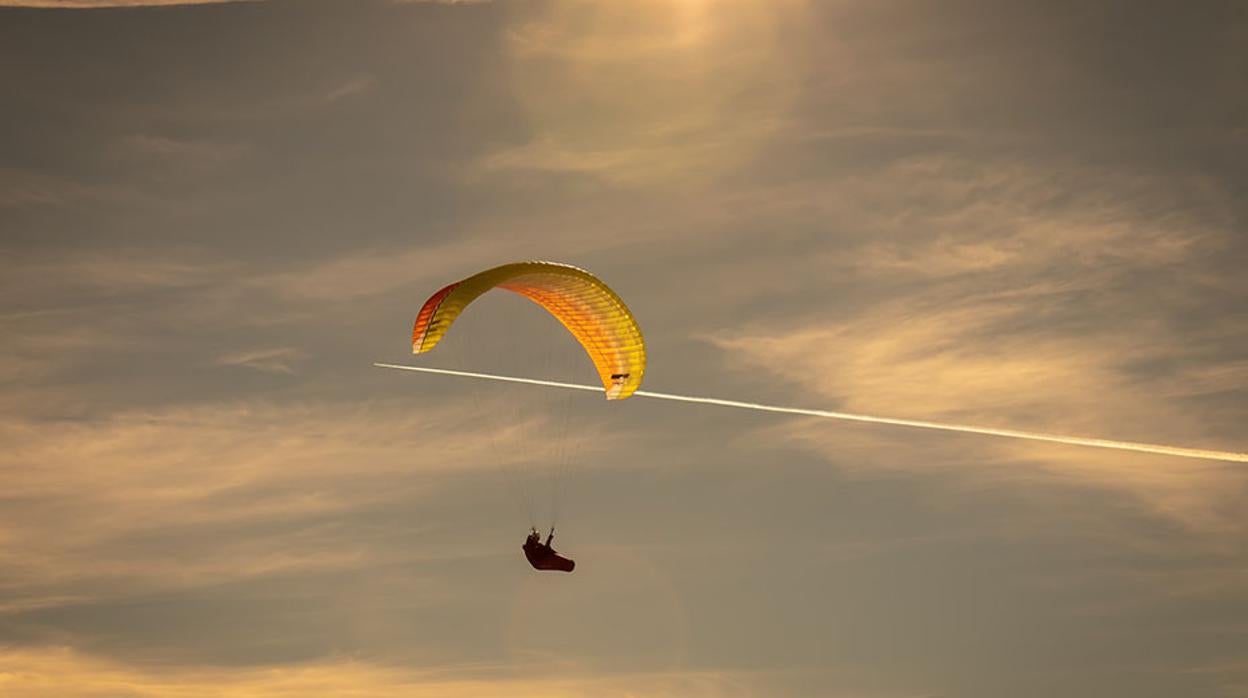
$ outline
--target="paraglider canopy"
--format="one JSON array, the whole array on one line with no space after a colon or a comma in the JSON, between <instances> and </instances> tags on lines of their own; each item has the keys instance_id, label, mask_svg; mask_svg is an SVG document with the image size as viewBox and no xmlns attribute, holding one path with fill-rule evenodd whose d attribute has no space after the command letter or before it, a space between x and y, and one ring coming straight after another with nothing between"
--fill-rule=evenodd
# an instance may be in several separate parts
<instances>
[{"instance_id":1,"label":"paraglider canopy","mask_svg":"<svg viewBox=\"0 0 1248 698\"><path fill-rule=\"evenodd\" d=\"M442 288L426 301L415 321L412 340L413 354L428 352L437 345L467 305L491 289L500 288L526 297L544 308L573 335L591 359L599 375L608 399L625 399L640 387L645 369L646 357L644 339L633 315L617 294L589 272L569 265L543 261L532 261L507 264L484 271Z\"/></svg>"}]
</instances>

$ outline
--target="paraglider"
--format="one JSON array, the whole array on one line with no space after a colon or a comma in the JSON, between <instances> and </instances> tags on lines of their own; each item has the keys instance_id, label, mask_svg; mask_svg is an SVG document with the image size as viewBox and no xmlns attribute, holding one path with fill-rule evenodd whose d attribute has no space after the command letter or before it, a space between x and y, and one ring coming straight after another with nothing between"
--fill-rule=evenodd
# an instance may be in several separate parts
<instances>
[{"instance_id":1,"label":"paraglider","mask_svg":"<svg viewBox=\"0 0 1248 698\"><path fill-rule=\"evenodd\" d=\"M413 327L412 349L415 354L428 352L438 345L467 306L496 287L526 298L543 308L569 332L590 359L602 385L606 399L614 401L628 398L640 387L646 366L646 346L639 327L633 315L615 291L589 272L569 265L543 261L530 261L507 264L486 270L446 286L429 297L418 313ZM532 528L523 548L527 560L536 570L572 572L575 562L555 552L551 545L554 529L553 522L546 542L542 543L536 527Z\"/></svg>"},{"instance_id":2,"label":"paraglider","mask_svg":"<svg viewBox=\"0 0 1248 698\"><path fill-rule=\"evenodd\" d=\"M522 548L527 559L534 569L541 571L555 571L572 572L575 566L575 562L558 554L551 545L554 532L553 526L544 543L540 542L540 535L536 528L532 528Z\"/></svg>"}]
</instances>

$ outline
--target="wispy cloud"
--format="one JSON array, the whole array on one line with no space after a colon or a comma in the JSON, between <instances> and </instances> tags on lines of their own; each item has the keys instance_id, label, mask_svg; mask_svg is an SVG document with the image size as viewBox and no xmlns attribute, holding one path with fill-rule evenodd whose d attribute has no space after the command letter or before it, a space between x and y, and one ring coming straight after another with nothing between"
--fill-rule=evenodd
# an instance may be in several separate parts
<instances>
[{"instance_id":1,"label":"wispy cloud","mask_svg":"<svg viewBox=\"0 0 1248 698\"><path fill-rule=\"evenodd\" d=\"M63 9L91 9L190 5L235 3L242 2L263 2L267 0L0 0L0 7L17 7ZM466 5L488 3L493 0L391 0L397 4L413 4L426 3L455 5L462 4Z\"/></svg>"},{"instance_id":2,"label":"wispy cloud","mask_svg":"<svg viewBox=\"0 0 1248 698\"><path fill-rule=\"evenodd\" d=\"M221 356L215 361L219 365L248 367L265 373L294 374L294 364L304 357L304 352L292 347L279 347L281 348L258 349L232 353Z\"/></svg>"},{"instance_id":3,"label":"wispy cloud","mask_svg":"<svg viewBox=\"0 0 1248 698\"><path fill-rule=\"evenodd\" d=\"M330 102L335 102L356 95L366 92L372 88L376 82L375 76L370 75L359 75L348 80L329 91L326 96L326 100Z\"/></svg>"},{"instance_id":4,"label":"wispy cloud","mask_svg":"<svg viewBox=\"0 0 1248 698\"><path fill-rule=\"evenodd\" d=\"M801 2L755 2L738 2L731 13L718 12L708 3L641 2L626 6L553 3L542 7L508 33L515 92L534 125L533 138L526 144L506 148L484 158L479 165L486 173L525 170L587 174L622 185L682 187L706 181L744 161L769 135L793 97L798 74L780 36L780 27L802 14ZM736 98L745 91L754 95L748 104Z\"/></svg>"},{"instance_id":5,"label":"wispy cloud","mask_svg":"<svg viewBox=\"0 0 1248 698\"><path fill-rule=\"evenodd\" d=\"M507 259L509 244L495 240L470 238L464 241L450 243L436 247L423 245L392 251L363 251L327 260L319 260L302 268L265 275L255 279L253 283L293 299L342 300L394 291L408 285L444 278L449 269L470 268L475 265L488 265L495 260Z\"/></svg>"},{"instance_id":6,"label":"wispy cloud","mask_svg":"<svg viewBox=\"0 0 1248 698\"><path fill-rule=\"evenodd\" d=\"M0 457L0 484L7 502L0 514L2 534L0 588L20 608L94 595L202 585L296 570L339 569L400 555L439 554L432 550L401 552L364 544L365 532L339 526L352 512L373 511L401 501L417 501L431 492L430 476L439 473L496 473L504 466L499 453L514 453L516 461L551 459L558 444L541 440L544 422L535 416L520 428L485 434L491 426L473 418L477 405L443 403L437 407L389 404L275 406L263 402L128 412L94 421L8 419L0 423L6 449ZM251 531L247 536L217 535L242 528ZM505 445L523 437L523 448ZM106 580L127 580L119 588Z\"/></svg>"},{"instance_id":7,"label":"wispy cloud","mask_svg":"<svg viewBox=\"0 0 1248 698\"><path fill-rule=\"evenodd\" d=\"M459 5L467 5L488 4L494 2L494 0L390 0L396 4L420 4L425 3Z\"/></svg>"},{"instance_id":8,"label":"wispy cloud","mask_svg":"<svg viewBox=\"0 0 1248 698\"><path fill-rule=\"evenodd\" d=\"M264 0L0 0L0 7L18 7L64 9L89 9L166 6L233 3L238 2L256 2Z\"/></svg>"},{"instance_id":9,"label":"wispy cloud","mask_svg":"<svg viewBox=\"0 0 1248 698\"><path fill-rule=\"evenodd\" d=\"M71 177L0 167L0 209L40 207L59 208L74 206L109 204L140 204L152 202L152 197L123 184L107 182L83 182Z\"/></svg>"},{"instance_id":10,"label":"wispy cloud","mask_svg":"<svg viewBox=\"0 0 1248 698\"><path fill-rule=\"evenodd\" d=\"M858 180L825 207L865 233L852 249L793 262L809 276L822 269L830 283L853 283L857 304L811 309L794 293L786 311L752 329L712 332L708 337L731 365L769 373L808 395L812 406L918 419L950 419L977 424L1126 439L1160 439L1241 451L1219 393L1248 389L1242 357L1220 350L1248 339L1248 324L1230 320L1173 331L1190 309L1224 302L1223 283L1199 283L1184 270L1204 266L1235 244L1225 198L1205 193L1207 206L1187 206L1170 183L1137 177L1105 178L1086 196L1065 194L1062 206L1055 206L1057 176L1042 169L978 168L944 158L901 162ZM959 462L958 449L972 448L987 461L1007 463L1014 474L981 474L985 477L1030 477L1023 470L1038 468L1059 477L1140 498L1159 515L1207 531L1239 533L1241 527L1225 506L1225 492L1241 478L1233 469L1145 466L1135 457L1005 443L968 444L959 438L938 456L891 459L915 467L931 467L934 457ZM811 445L835 461L844 460L845 431L822 424L799 424L782 429L776 435ZM871 213L885 196L914 200L916 206L901 219ZM906 437L893 433L894 447L905 449ZM744 276L761 262L754 260L739 267ZM1216 364L1200 357L1221 351ZM1175 286L1159 285L1158 279L1174 279ZM1089 176L1075 170L1066 179Z\"/></svg>"},{"instance_id":11,"label":"wispy cloud","mask_svg":"<svg viewBox=\"0 0 1248 698\"><path fill-rule=\"evenodd\" d=\"M225 143L179 139L149 134L135 134L123 139L120 147L123 154L138 158L162 159L182 164L206 167L220 166L238 159L244 155L248 149L246 145L235 143Z\"/></svg>"},{"instance_id":12,"label":"wispy cloud","mask_svg":"<svg viewBox=\"0 0 1248 698\"><path fill-rule=\"evenodd\" d=\"M570 698L590 695L615 698L643 695L659 698L748 698L761 695L758 676L741 673L701 671L546 677L503 675L494 667L454 666L431 669L415 669L360 660L333 659L257 669L218 669L128 666L67 648L50 647L0 651L0 688L14 698L55 695L67 698L86 698L105 694L150 698L206 698L224 695L244 695L256 698L283 698L299 695L327 695L418 698L474 698L531 697Z\"/></svg>"},{"instance_id":13,"label":"wispy cloud","mask_svg":"<svg viewBox=\"0 0 1248 698\"><path fill-rule=\"evenodd\" d=\"M7 265L0 287L13 314L7 317L7 321L27 325L38 324L58 332L68 328L99 327L112 321L124 321L105 310L110 304L147 293L187 291L219 283L228 274L238 269L237 265L226 261L206 259L187 252L170 250L161 255L145 255L133 249L100 253L49 255L32 255ZM60 315L60 321L50 322L48 312Z\"/></svg>"}]
</instances>

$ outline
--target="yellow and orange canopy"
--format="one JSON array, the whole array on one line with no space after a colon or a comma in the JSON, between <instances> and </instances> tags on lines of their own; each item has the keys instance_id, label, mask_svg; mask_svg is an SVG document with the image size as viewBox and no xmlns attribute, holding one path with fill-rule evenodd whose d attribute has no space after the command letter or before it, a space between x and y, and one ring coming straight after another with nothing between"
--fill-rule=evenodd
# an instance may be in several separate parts
<instances>
[{"instance_id":1,"label":"yellow and orange canopy","mask_svg":"<svg viewBox=\"0 0 1248 698\"><path fill-rule=\"evenodd\" d=\"M425 302L415 321L412 343L413 353L424 353L434 348L465 308L478 297L495 288L501 288L526 297L544 308L564 325L586 351L598 372L608 399L625 399L641 386L646 362L645 343L635 318L617 294L600 280L585 270L559 263L540 261L530 261L507 264L484 271L442 288Z\"/></svg>"}]
</instances>

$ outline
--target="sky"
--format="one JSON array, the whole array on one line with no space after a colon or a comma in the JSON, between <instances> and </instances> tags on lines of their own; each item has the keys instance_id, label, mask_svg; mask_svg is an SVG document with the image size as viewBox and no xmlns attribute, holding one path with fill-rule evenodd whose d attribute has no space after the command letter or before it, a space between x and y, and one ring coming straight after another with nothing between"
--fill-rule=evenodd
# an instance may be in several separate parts
<instances>
[{"instance_id":1,"label":"sky","mask_svg":"<svg viewBox=\"0 0 1248 698\"><path fill-rule=\"evenodd\" d=\"M624 401L377 369L373 361L482 369L590 383L586 360L540 362L569 348L549 319L502 296L486 296L434 353L410 356L410 326L423 300L447 283L505 261L548 258L593 270L629 303L648 339L645 390L1230 451L1248 451L1248 9L1240 2L809 0L591 0L171 2L0 0L0 637L0 695L79 698L584 696L911 698L1248 696L1248 478L1243 465L633 399ZM561 470L557 547L578 561L573 575L535 573L518 550L529 525L550 523L545 494L525 500L516 479L542 488Z\"/></svg>"}]
</instances>

